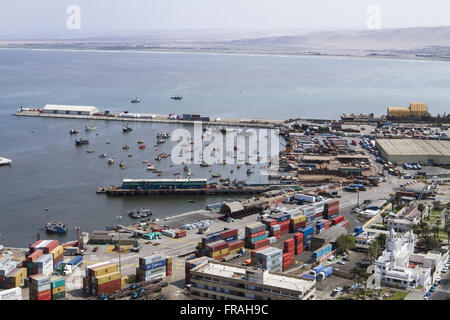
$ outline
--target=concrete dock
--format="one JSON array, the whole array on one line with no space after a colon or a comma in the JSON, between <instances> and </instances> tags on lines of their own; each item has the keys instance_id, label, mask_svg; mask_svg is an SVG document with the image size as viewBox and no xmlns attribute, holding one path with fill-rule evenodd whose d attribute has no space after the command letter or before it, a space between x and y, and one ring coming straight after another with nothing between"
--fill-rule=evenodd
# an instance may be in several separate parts
<instances>
[{"instance_id":1,"label":"concrete dock","mask_svg":"<svg viewBox=\"0 0 450 320\"><path fill-rule=\"evenodd\" d=\"M142 122L163 123L186 124L193 124L199 121L187 120L179 120L169 119L168 115L155 115L154 118L133 118L104 115L73 115L44 113L37 111L20 111L13 114L16 116L39 117L45 118L76 119L89 121L96 120L117 121L132 122ZM202 123L206 125L226 126L247 127L270 128L274 128L283 124L284 120L254 119L224 118L220 118L219 122L216 120Z\"/></svg>"}]
</instances>

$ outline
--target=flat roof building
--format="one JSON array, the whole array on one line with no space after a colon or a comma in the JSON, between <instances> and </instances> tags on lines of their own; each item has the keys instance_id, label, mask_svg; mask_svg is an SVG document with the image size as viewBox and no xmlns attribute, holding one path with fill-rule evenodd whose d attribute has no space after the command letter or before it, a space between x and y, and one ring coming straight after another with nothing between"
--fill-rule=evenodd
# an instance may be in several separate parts
<instances>
[{"instance_id":1,"label":"flat roof building","mask_svg":"<svg viewBox=\"0 0 450 320\"><path fill-rule=\"evenodd\" d=\"M98 113L99 111L96 107L92 106L80 106L62 105L58 105L48 104L43 107L42 112L45 113L59 114L74 115L91 115L95 113Z\"/></svg>"},{"instance_id":2,"label":"flat roof building","mask_svg":"<svg viewBox=\"0 0 450 320\"><path fill-rule=\"evenodd\" d=\"M206 264L200 265L190 270L190 281L192 285L190 289L191 295L196 298L204 300L214 299L215 300L307 300L315 291L315 280L304 279L297 276L281 274L251 267L232 266L228 264L217 262L209 262Z\"/></svg>"},{"instance_id":3,"label":"flat roof building","mask_svg":"<svg viewBox=\"0 0 450 320\"><path fill-rule=\"evenodd\" d=\"M425 165L431 165L438 164L443 165L450 164L450 140L429 140L407 139L377 139L377 146L383 158L384 158L388 161L398 163L408 163L406 162L419 163Z\"/></svg>"}]
</instances>

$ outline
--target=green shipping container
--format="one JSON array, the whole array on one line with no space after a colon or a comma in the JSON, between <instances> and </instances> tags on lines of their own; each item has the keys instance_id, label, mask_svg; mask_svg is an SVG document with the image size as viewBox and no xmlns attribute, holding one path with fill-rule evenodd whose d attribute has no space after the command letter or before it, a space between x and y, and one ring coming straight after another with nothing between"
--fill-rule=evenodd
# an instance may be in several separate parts
<instances>
[{"instance_id":1,"label":"green shipping container","mask_svg":"<svg viewBox=\"0 0 450 320\"><path fill-rule=\"evenodd\" d=\"M65 279L61 278L61 279L52 280L51 285L52 288L57 288L63 286L65 286Z\"/></svg>"},{"instance_id":2,"label":"green shipping container","mask_svg":"<svg viewBox=\"0 0 450 320\"><path fill-rule=\"evenodd\" d=\"M60 292L58 293L52 294L52 300L56 300L60 299L65 298L65 292L63 291L64 292Z\"/></svg>"}]
</instances>

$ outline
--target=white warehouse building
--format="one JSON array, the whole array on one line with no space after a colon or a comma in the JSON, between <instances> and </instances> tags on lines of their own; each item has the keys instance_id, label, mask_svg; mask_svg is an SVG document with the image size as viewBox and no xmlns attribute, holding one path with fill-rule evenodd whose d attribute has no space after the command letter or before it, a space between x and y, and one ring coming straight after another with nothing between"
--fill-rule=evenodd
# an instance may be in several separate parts
<instances>
[{"instance_id":1,"label":"white warehouse building","mask_svg":"<svg viewBox=\"0 0 450 320\"><path fill-rule=\"evenodd\" d=\"M93 115L94 113L98 113L99 111L96 107L92 106L80 106L60 105L56 105L48 104L43 107L42 112L43 113L57 114L72 115Z\"/></svg>"}]
</instances>

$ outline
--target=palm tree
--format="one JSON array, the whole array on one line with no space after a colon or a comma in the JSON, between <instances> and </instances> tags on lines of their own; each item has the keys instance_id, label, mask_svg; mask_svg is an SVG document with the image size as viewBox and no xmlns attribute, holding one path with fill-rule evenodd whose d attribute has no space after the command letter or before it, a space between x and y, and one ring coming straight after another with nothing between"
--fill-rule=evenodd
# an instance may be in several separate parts
<instances>
[{"instance_id":1,"label":"palm tree","mask_svg":"<svg viewBox=\"0 0 450 320\"><path fill-rule=\"evenodd\" d=\"M447 221L444 227L444 229L447 234L447 241L449 245L450 243L450 221Z\"/></svg>"},{"instance_id":2,"label":"palm tree","mask_svg":"<svg viewBox=\"0 0 450 320\"><path fill-rule=\"evenodd\" d=\"M423 221L423 213L425 209L425 207L421 202L418 206L418 210L419 210L421 214L420 219L421 224Z\"/></svg>"},{"instance_id":3,"label":"palm tree","mask_svg":"<svg viewBox=\"0 0 450 320\"><path fill-rule=\"evenodd\" d=\"M439 234L439 226L436 222L431 228L432 234L433 232L433 237L436 238L438 238Z\"/></svg>"}]
</instances>

